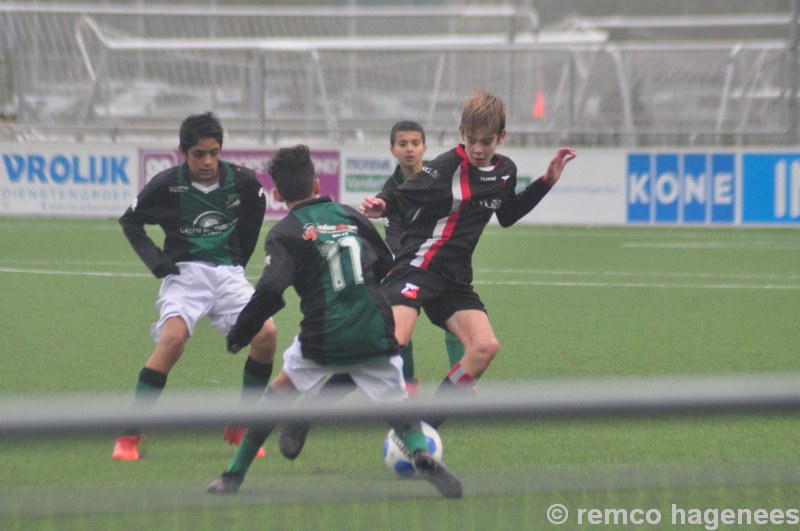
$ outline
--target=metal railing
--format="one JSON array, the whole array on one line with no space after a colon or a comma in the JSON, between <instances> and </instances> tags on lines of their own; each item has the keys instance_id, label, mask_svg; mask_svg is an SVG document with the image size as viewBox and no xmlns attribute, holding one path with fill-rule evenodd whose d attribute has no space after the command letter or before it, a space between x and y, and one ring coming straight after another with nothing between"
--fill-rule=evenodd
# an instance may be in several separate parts
<instances>
[{"instance_id":1,"label":"metal railing","mask_svg":"<svg viewBox=\"0 0 800 531\"><path fill-rule=\"evenodd\" d=\"M432 140L450 144L456 137L462 103L473 89L487 89L502 97L508 108L509 144L532 145L560 142L588 145L777 145L797 142L797 9L792 12L749 16L670 17L573 19L557 27L541 28L535 10L513 6L398 8L220 8L80 6L0 4L2 21L0 107L5 117L0 140L25 141L65 138L117 141L174 134L178 121L190 113L214 109L230 132L252 142L384 143L387 129L398 119L416 119L425 125ZM720 35L714 39L668 38L671 32L689 27ZM725 30L749 26L771 29L755 38L737 39ZM618 31L654 31L658 40L614 36Z\"/></svg>"}]
</instances>

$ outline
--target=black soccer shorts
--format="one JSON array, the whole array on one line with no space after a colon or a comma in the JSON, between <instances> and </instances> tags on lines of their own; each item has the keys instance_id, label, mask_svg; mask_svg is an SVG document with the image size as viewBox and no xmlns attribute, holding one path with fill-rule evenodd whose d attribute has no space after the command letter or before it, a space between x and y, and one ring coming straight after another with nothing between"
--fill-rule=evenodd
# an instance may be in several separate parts
<instances>
[{"instance_id":1,"label":"black soccer shorts","mask_svg":"<svg viewBox=\"0 0 800 531\"><path fill-rule=\"evenodd\" d=\"M486 308L477 293L469 286L462 286L453 283L436 273L411 266L401 266L393 270L384 280L381 286L381 290L386 296L392 306L398 305L414 307L418 310L423 309L432 323L446 330L445 321L457 311L474 309L487 312Z\"/></svg>"}]
</instances>

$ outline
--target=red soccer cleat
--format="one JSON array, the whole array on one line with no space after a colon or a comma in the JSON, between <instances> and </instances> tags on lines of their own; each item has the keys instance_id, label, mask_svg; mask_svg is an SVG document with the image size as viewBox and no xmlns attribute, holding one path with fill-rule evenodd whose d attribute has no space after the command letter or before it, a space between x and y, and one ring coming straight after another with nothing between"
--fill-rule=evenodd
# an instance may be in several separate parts
<instances>
[{"instance_id":1,"label":"red soccer cleat","mask_svg":"<svg viewBox=\"0 0 800 531\"><path fill-rule=\"evenodd\" d=\"M128 461L138 461L140 458L140 454L138 448L140 437L136 435L124 435L117 438L113 452L111 457L115 460Z\"/></svg>"},{"instance_id":2,"label":"red soccer cleat","mask_svg":"<svg viewBox=\"0 0 800 531\"><path fill-rule=\"evenodd\" d=\"M223 437L230 444L236 446L240 445L247 428L244 426L229 425L225 427ZM262 445L259 449L256 455L256 458L264 458L266 454Z\"/></svg>"},{"instance_id":3,"label":"red soccer cleat","mask_svg":"<svg viewBox=\"0 0 800 531\"><path fill-rule=\"evenodd\" d=\"M417 378L414 378L413 382L409 381L405 381L406 391L409 399L413 399L417 398L419 390L419 382Z\"/></svg>"}]
</instances>

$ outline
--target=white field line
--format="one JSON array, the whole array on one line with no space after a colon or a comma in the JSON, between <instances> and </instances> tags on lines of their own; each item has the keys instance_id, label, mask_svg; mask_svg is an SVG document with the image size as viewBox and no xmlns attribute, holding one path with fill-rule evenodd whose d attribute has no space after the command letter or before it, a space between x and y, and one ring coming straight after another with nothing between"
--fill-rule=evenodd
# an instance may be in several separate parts
<instances>
[{"instance_id":1,"label":"white field line","mask_svg":"<svg viewBox=\"0 0 800 531\"><path fill-rule=\"evenodd\" d=\"M504 228L496 226L488 226L482 234L491 236L518 237L574 237L597 238L614 238L656 240L668 239L677 240L709 240L732 241L751 241L755 238L773 241L786 241L787 237L791 238L797 234L798 229L794 227L770 227L762 230L755 228L711 227L694 230L684 227L651 227L640 229L632 227L593 227L571 229L566 227L538 226L515 226L511 228Z\"/></svg>"},{"instance_id":2,"label":"white field line","mask_svg":"<svg viewBox=\"0 0 800 531\"><path fill-rule=\"evenodd\" d=\"M41 224L25 223L0 223L0 231L5 232L29 232L33 231L50 233L58 231L61 232L76 232L82 234L90 230L103 231L115 231L123 233L118 223L100 224L88 222L80 225L70 223L66 225Z\"/></svg>"},{"instance_id":3,"label":"white field line","mask_svg":"<svg viewBox=\"0 0 800 531\"><path fill-rule=\"evenodd\" d=\"M736 284L683 284L661 283L628 283L606 282L578 282L556 281L490 281L474 280L475 285L533 286L608 288L634 288L657 289L728 289L779 290L800 290L800 285L784 285L776 284L758 285Z\"/></svg>"},{"instance_id":4,"label":"white field line","mask_svg":"<svg viewBox=\"0 0 800 531\"><path fill-rule=\"evenodd\" d=\"M737 250L800 251L800 245L790 245L776 244L768 242L730 242L708 241L698 241L694 242L626 242L622 244L623 248L675 249L721 250Z\"/></svg>"},{"instance_id":5,"label":"white field line","mask_svg":"<svg viewBox=\"0 0 800 531\"><path fill-rule=\"evenodd\" d=\"M141 262L128 261L124 262L118 261L96 261L74 260L62 260L56 261L44 259L0 259L0 264L7 264L12 266L29 265L52 265L63 266L68 265L97 267L108 266L116 266L136 268L142 266Z\"/></svg>"},{"instance_id":6,"label":"white field line","mask_svg":"<svg viewBox=\"0 0 800 531\"><path fill-rule=\"evenodd\" d=\"M560 276L589 276L593 277L602 276L647 277L680 278L696 278L700 279L715 278L721 278L747 280L800 280L800 275L748 274L736 274L701 272L694 273L666 272L644 272L622 271L580 271L533 269L485 269L475 268L474 272L478 273L495 274L553 275Z\"/></svg>"},{"instance_id":7,"label":"white field line","mask_svg":"<svg viewBox=\"0 0 800 531\"><path fill-rule=\"evenodd\" d=\"M74 271L24 268L15 268L1 267L0 273L23 274L53 275L70 276L120 277L135 277L133 278L145 277L154 278L152 274L140 273L110 272L112 271Z\"/></svg>"},{"instance_id":8,"label":"white field line","mask_svg":"<svg viewBox=\"0 0 800 531\"><path fill-rule=\"evenodd\" d=\"M741 283L700 283L696 284L655 282L560 281L556 280L485 280L478 278L474 283L478 285L527 286L611 288L676 289L753 289L776 290L800 290L800 284L787 284L777 283L763 284ZM517 273L535 275L539 274L597 276L611 275L624 276L650 276L666 278L701 278L705 279L722 278L735 278L743 280L794 280L796 276L785 278L773 275L718 275L711 273L690 274L668 273L600 272L601 273L565 271L518 270L476 270L480 273L493 274L502 274ZM146 272L134 273L106 271L73 271L58 269L0 267L0 273L73 276L142 278L154 278L151 274ZM247 275L251 281L256 281L259 276Z\"/></svg>"}]
</instances>

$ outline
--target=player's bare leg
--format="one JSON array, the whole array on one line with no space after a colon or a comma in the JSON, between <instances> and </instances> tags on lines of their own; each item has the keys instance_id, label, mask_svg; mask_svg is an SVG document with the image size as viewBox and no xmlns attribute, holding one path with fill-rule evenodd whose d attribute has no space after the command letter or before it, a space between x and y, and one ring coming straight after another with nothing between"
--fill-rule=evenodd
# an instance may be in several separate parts
<instances>
[{"instance_id":1,"label":"player's bare leg","mask_svg":"<svg viewBox=\"0 0 800 531\"><path fill-rule=\"evenodd\" d=\"M464 347L464 354L460 361L453 366L438 388L436 396L451 396L455 393L464 395L471 394L478 379L487 369L499 350L499 345L485 312L478 310L461 310L452 315L446 322L448 329L459 338ZM436 429L443 422L444 418L428 419L429 424Z\"/></svg>"},{"instance_id":2,"label":"player's bare leg","mask_svg":"<svg viewBox=\"0 0 800 531\"><path fill-rule=\"evenodd\" d=\"M165 387L168 373L181 357L189 336L188 328L181 317L175 316L166 320L162 328L161 334L154 351L148 359L139 375L134 396L133 407L140 410L146 410L152 408ZM113 460L130 461L136 461L140 459L139 444L141 440L140 429L133 427L125 431L116 441L112 455Z\"/></svg>"},{"instance_id":3,"label":"player's bare leg","mask_svg":"<svg viewBox=\"0 0 800 531\"><path fill-rule=\"evenodd\" d=\"M277 344L277 329L272 319L267 319L259 332L252 338L249 357L262 364L272 364L274 360Z\"/></svg>"},{"instance_id":4,"label":"player's bare leg","mask_svg":"<svg viewBox=\"0 0 800 531\"><path fill-rule=\"evenodd\" d=\"M155 349L145 364L146 369L147 368L166 375L177 362L184 351L185 346L189 336L188 328L182 317L174 316L169 318L165 321L158 341Z\"/></svg>"},{"instance_id":5,"label":"player's bare leg","mask_svg":"<svg viewBox=\"0 0 800 531\"><path fill-rule=\"evenodd\" d=\"M410 306L398 305L393 305L392 310L395 326L395 337L398 344L402 347L408 343L412 336L416 321L419 314L418 310Z\"/></svg>"},{"instance_id":6,"label":"player's bare leg","mask_svg":"<svg viewBox=\"0 0 800 531\"><path fill-rule=\"evenodd\" d=\"M478 379L488 368L500 348L486 313L479 310L461 310L452 315L446 322L448 329L459 338L464 347L464 354L461 359L460 364L466 374L474 380Z\"/></svg>"}]
</instances>

